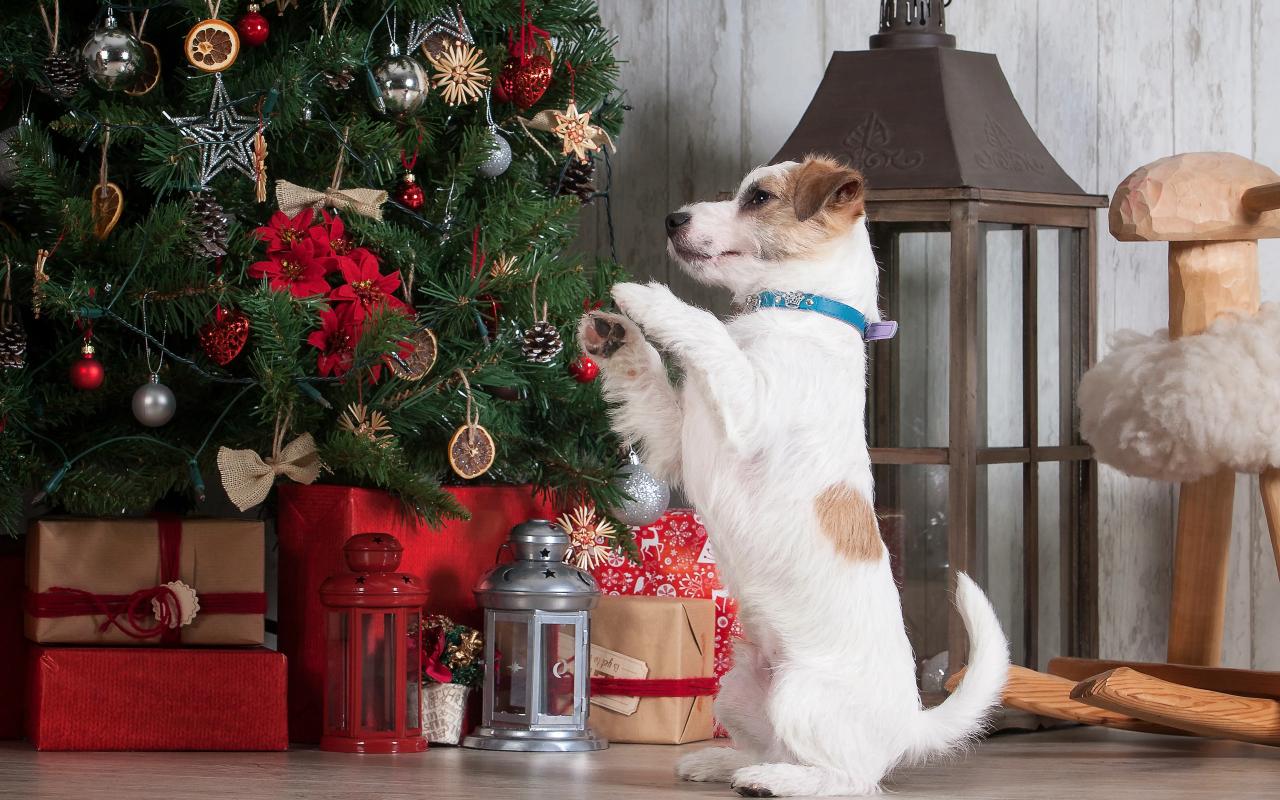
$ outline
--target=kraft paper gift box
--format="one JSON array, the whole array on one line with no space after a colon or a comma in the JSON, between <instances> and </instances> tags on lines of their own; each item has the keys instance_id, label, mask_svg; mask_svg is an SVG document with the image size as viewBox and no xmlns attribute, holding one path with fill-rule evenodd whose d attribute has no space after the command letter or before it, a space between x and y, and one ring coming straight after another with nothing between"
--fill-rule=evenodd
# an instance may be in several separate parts
<instances>
[{"instance_id":1,"label":"kraft paper gift box","mask_svg":"<svg viewBox=\"0 0 1280 800\"><path fill-rule=\"evenodd\" d=\"M714 686L715 603L709 599L604 596L591 615L592 674L593 682L589 720L590 727L611 742L680 744L711 739L714 733L713 689L691 696L650 696L598 695L594 687L600 677L618 678L675 685Z\"/></svg>"},{"instance_id":2,"label":"kraft paper gift box","mask_svg":"<svg viewBox=\"0 0 1280 800\"><path fill-rule=\"evenodd\" d=\"M266 605L263 524L253 520L154 518L49 518L33 521L27 540L25 634L33 642L126 645L152 644L259 645L263 642ZM161 626L152 603L176 601L161 588L177 580L194 589L199 608L191 624L172 629Z\"/></svg>"}]
</instances>

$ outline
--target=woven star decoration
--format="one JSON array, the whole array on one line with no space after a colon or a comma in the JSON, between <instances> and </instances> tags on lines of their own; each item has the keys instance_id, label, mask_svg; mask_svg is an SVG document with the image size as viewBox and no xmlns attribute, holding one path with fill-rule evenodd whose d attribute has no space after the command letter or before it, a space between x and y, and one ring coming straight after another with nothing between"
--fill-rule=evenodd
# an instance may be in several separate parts
<instances>
[{"instance_id":1,"label":"woven star decoration","mask_svg":"<svg viewBox=\"0 0 1280 800\"><path fill-rule=\"evenodd\" d=\"M356 403L351 403L346 411L339 416L339 426L344 430L358 437L367 439L380 447L385 447L393 443L393 436L390 425L386 417L382 412L375 410L369 410L364 404Z\"/></svg>"},{"instance_id":2,"label":"woven star decoration","mask_svg":"<svg viewBox=\"0 0 1280 800\"><path fill-rule=\"evenodd\" d=\"M436 71L433 83L440 90L445 101L450 105L457 105L474 102L480 98L492 80L482 52L476 48L462 43L455 43L442 51L439 57L431 57L431 62Z\"/></svg>"},{"instance_id":3,"label":"woven star decoration","mask_svg":"<svg viewBox=\"0 0 1280 800\"><path fill-rule=\"evenodd\" d=\"M610 552L609 544L616 539L617 531L609 521L598 516L595 510L587 505L579 505L570 512L563 514L556 522L570 537L570 550L565 560L581 569L591 569L606 559Z\"/></svg>"},{"instance_id":4,"label":"woven star decoration","mask_svg":"<svg viewBox=\"0 0 1280 800\"><path fill-rule=\"evenodd\" d=\"M598 150L600 146L595 140L602 130L597 126L590 124L591 112L579 112L575 102L571 101L564 112L553 111L554 123L553 132L562 138L562 153L566 155L571 153L580 161L588 161L587 152Z\"/></svg>"},{"instance_id":5,"label":"woven star decoration","mask_svg":"<svg viewBox=\"0 0 1280 800\"><path fill-rule=\"evenodd\" d=\"M232 167L256 182L258 175L254 150L254 140L259 124L258 119L237 113L226 91L221 75L214 76L215 86L207 117L170 118L183 136L193 140L199 149L201 158L200 185L202 189L225 168Z\"/></svg>"}]
</instances>

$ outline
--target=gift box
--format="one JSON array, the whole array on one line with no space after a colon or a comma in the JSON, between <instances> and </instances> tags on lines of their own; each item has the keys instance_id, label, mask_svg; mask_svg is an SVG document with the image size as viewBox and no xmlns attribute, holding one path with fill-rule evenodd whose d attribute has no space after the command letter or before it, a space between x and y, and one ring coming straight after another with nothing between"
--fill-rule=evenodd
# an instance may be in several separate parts
<instances>
[{"instance_id":1,"label":"gift box","mask_svg":"<svg viewBox=\"0 0 1280 800\"><path fill-rule=\"evenodd\" d=\"M26 638L39 643L253 645L262 643L266 608L263 524L255 521L162 517L152 518L44 518L33 522L27 540L25 622Z\"/></svg>"},{"instance_id":2,"label":"gift box","mask_svg":"<svg viewBox=\"0 0 1280 800\"><path fill-rule=\"evenodd\" d=\"M431 529L412 517L399 500L384 492L347 486L282 484L278 487L279 583L279 647L289 660L289 686L290 740L318 743L321 731L325 644L324 618L318 588L326 577L346 570L341 547L353 534L384 531L397 537L404 548L399 571L421 577L427 585L430 609L465 625L479 628L483 618L471 590L481 575L494 565L497 554L513 526L531 518L553 518L552 508L535 497L530 486L450 486L449 491L472 513L471 521L449 520Z\"/></svg>"},{"instance_id":3,"label":"gift box","mask_svg":"<svg viewBox=\"0 0 1280 800\"><path fill-rule=\"evenodd\" d=\"M32 645L28 657L26 734L37 750L283 750L287 748L286 661L282 655L263 648L158 648L48 647Z\"/></svg>"},{"instance_id":4,"label":"gift box","mask_svg":"<svg viewBox=\"0 0 1280 800\"><path fill-rule=\"evenodd\" d=\"M591 655L592 696L589 723L594 731L612 742L679 744L710 739L714 731L712 707L715 690L714 655L715 606L712 600L653 597L605 596L592 612Z\"/></svg>"}]
</instances>

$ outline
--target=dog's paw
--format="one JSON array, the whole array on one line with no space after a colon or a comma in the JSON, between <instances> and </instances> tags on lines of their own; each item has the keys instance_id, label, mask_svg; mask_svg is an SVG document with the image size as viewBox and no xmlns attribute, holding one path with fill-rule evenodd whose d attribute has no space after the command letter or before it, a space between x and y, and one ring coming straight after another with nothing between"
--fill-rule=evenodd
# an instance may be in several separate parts
<instances>
[{"instance_id":1,"label":"dog's paw","mask_svg":"<svg viewBox=\"0 0 1280 800\"><path fill-rule=\"evenodd\" d=\"M641 334L632 322L621 315L598 311L593 311L583 315L578 328L579 343L583 351L594 357L605 359L611 358L627 344L639 341Z\"/></svg>"},{"instance_id":2,"label":"dog's paw","mask_svg":"<svg viewBox=\"0 0 1280 800\"><path fill-rule=\"evenodd\" d=\"M750 764L750 760L737 749L726 747L711 747L691 753L680 758L677 763L676 775L683 780L697 782L719 782L726 783L731 781L736 771Z\"/></svg>"},{"instance_id":3,"label":"dog's paw","mask_svg":"<svg viewBox=\"0 0 1280 800\"><path fill-rule=\"evenodd\" d=\"M628 283L616 283L611 290L611 295L618 307L628 316L635 319L646 310L670 301L677 303L681 302L674 295L667 286L654 282L648 284Z\"/></svg>"},{"instance_id":4,"label":"dog's paw","mask_svg":"<svg viewBox=\"0 0 1280 800\"><path fill-rule=\"evenodd\" d=\"M860 796L878 794L879 785L855 781L844 775L819 768L788 763L770 763L750 766L735 771L732 777L732 788L740 795L746 797L844 796Z\"/></svg>"}]
</instances>

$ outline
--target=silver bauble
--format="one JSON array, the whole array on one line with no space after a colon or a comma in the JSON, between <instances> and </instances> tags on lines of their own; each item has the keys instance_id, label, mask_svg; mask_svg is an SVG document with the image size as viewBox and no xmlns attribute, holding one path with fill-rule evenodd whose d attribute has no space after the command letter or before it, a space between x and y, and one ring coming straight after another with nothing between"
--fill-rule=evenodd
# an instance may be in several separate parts
<instances>
[{"instance_id":1,"label":"silver bauble","mask_svg":"<svg viewBox=\"0 0 1280 800\"><path fill-rule=\"evenodd\" d=\"M160 383L157 375L153 374L148 382L136 390L132 399L132 411L138 422L149 427L158 427L166 424L173 418L177 406L176 397L168 387Z\"/></svg>"},{"instance_id":2,"label":"silver bauble","mask_svg":"<svg viewBox=\"0 0 1280 800\"><path fill-rule=\"evenodd\" d=\"M15 125L0 132L0 189L8 190L13 188L16 182L17 174L17 163L11 143L19 137L19 128Z\"/></svg>"},{"instance_id":3,"label":"silver bauble","mask_svg":"<svg viewBox=\"0 0 1280 800\"><path fill-rule=\"evenodd\" d=\"M391 56L380 63L373 70L373 78L381 99L379 109L393 115L402 115L412 113L422 106L427 96L429 87L429 76L426 70L417 59L411 56Z\"/></svg>"},{"instance_id":4,"label":"silver bauble","mask_svg":"<svg viewBox=\"0 0 1280 800\"><path fill-rule=\"evenodd\" d=\"M645 468L635 453L631 453L629 463L621 468L617 488L633 499L623 501L619 506L608 509L610 515L628 526L639 527L650 525L659 520L667 510L670 499L670 490L666 482L657 478Z\"/></svg>"},{"instance_id":5,"label":"silver bauble","mask_svg":"<svg viewBox=\"0 0 1280 800\"><path fill-rule=\"evenodd\" d=\"M489 132L489 152L487 158L477 168L481 175L491 178L497 177L505 173L512 163L512 152L509 143L496 129L491 128Z\"/></svg>"},{"instance_id":6,"label":"silver bauble","mask_svg":"<svg viewBox=\"0 0 1280 800\"><path fill-rule=\"evenodd\" d=\"M136 78L144 68L146 56L145 49L135 36L117 27L115 18L108 16L103 26L95 31L80 49L87 76L101 88L111 91L127 89L134 85Z\"/></svg>"}]
</instances>

